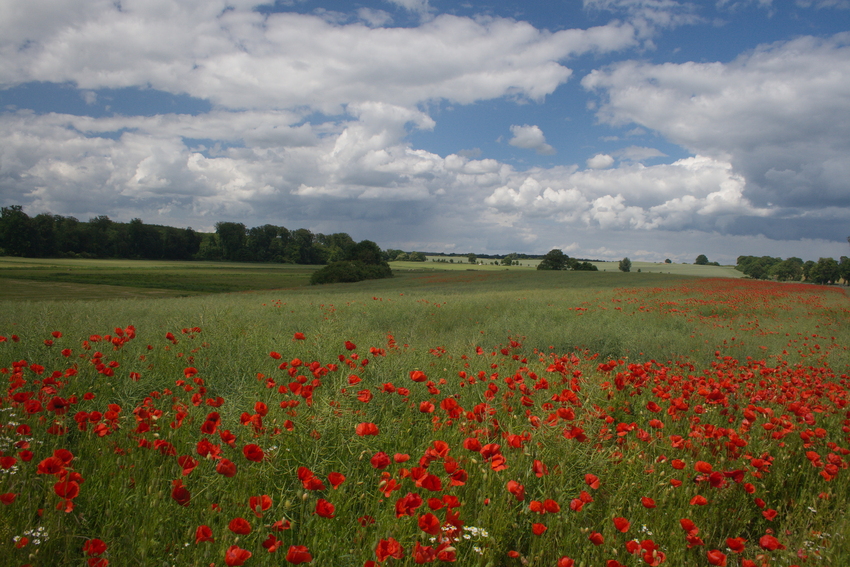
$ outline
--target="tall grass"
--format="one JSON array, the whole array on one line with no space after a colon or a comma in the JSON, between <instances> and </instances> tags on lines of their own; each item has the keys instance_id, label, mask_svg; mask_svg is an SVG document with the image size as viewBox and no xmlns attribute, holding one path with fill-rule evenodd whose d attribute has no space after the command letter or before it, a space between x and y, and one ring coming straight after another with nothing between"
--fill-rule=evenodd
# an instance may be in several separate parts
<instances>
[{"instance_id":1,"label":"tall grass","mask_svg":"<svg viewBox=\"0 0 850 567\"><path fill-rule=\"evenodd\" d=\"M316 565L361 565L380 559L375 549L392 538L404 549L403 559L385 559L387 565L415 565L417 544L437 550L441 540L419 528L419 519L432 512L443 527L443 558L465 565L567 565L645 565L644 553L630 554L627 542L652 540L664 565L709 565L707 551L721 551L729 565L803 563L838 565L850 563L845 510L850 498L846 467L850 310L843 290L752 282L612 274L474 273L458 272L338 286L159 300L4 303L0 317L0 365L9 384L0 407L0 451L17 462L0 472L0 494L14 494L14 502L0 506L0 541L9 565L94 565L100 557L116 565L222 565L232 545L254 554L245 565L283 564L290 546L306 546ZM38 472L38 464L62 448L74 454L64 473L83 477L71 511L53 489L60 476ZM493 455L463 446L471 438L498 446L507 468L499 468ZM423 466L441 482L441 491L417 485L414 468ZM410 492L424 501L410 516L398 513L397 501ZM297 474L303 466L322 480L324 490L309 490ZM250 496L270 495L273 506L257 515L248 506ZM87 557L82 546L95 537L107 543L105 553ZM95 432L112 403L121 407L102 437ZM252 524L250 534L234 534L227 525L238 516ZM178 479L192 495L186 507L171 496ZM202 438L219 447L220 454L204 458L197 451ZM557 501L560 512L536 513L530 503ZM215 472L223 457L237 464L233 478ZM243 452L248 444L259 444L266 457L252 462ZM315 513L320 498L335 505L332 519ZM45 407L56 397L74 402L66 413ZM380 451L391 457L387 468L375 469L370 461ZM212 411L221 417L215 433L201 432ZM209 526L215 541L195 541L198 526ZM772 533L785 549L767 549L759 540ZM356 435L358 424L375 423L378 435ZM745 538L743 554L732 552L726 539ZM576 512L569 505L584 492L593 499ZM42 400L43 410L26 413L26 397ZM522 501L506 489L510 480L525 487ZM187 475L178 457L186 455L199 462ZM299 378L315 388L310 397L297 393ZM454 466L466 471L460 484L449 486ZM336 490L328 481L332 471L347 478ZM263 545L272 535L282 543L272 554ZM700 531L686 534L681 519L691 519ZM626 533L615 528L614 517L629 519ZM236 436L231 447L218 434L224 429ZM84 430L74 418L82 411L89 417ZM717 478L694 468L707 462ZM290 529L275 532L275 522L286 520ZM600 546L589 541L595 531L605 540ZM588 485L587 474L598 476L599 487ZM708 500L705 506L690 503L699 494ZM822 474L837 462L834 479ZM536 536L533 524L547 527Z\"/></svg>"}]
</instances>

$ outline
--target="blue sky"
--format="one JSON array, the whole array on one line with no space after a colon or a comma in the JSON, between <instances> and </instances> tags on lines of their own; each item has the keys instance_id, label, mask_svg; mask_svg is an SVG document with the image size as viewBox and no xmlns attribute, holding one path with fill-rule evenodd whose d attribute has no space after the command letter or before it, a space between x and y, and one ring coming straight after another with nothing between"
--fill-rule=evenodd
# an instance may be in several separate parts
<instances>
[{"instance_id":1,"label":"blue sky","mask_svg":"<svg viewBox=\"0 0 850 567\"><path fill-rule=\"evenodd\" d=\"M727 264L740 255L819 257L847 255L850 212L850 0L723 0L694 3L675 0L494 1L390 0L363 1L289 0L262 4L252 0L0 0L0 203L87 220L96 215L212 231L217 220L347 233L387 248L451 252L544 253L555 247L580 258L692 261L700 253Z\"/></svg>"}]
</instances>

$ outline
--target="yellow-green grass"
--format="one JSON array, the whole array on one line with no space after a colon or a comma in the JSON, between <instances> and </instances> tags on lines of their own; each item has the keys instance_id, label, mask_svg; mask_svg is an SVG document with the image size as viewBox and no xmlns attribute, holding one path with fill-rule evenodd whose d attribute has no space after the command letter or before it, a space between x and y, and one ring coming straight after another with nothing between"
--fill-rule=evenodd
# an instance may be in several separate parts
<instances>
[{"instance_id":1,"label":"yellow-green grass","mask_svg":"<svg viewBox=\"0 0 850 567\"><path fill-rule=\"evenodd\" d=\"M519 265L503 266L497 260L481 258L476 264L468 263L466 256L447 257L435 256L428 256L427 262L413 262L405 261L391 262L390 266L394 269L405 270L480 270L488 271L509 270L534 270L539 263L540 259L521 259ZM732 266L716 266L672 263L632 261L631 273L637 273L639 269L643 273L659 273L682 276L740 278L745 277L743 273L738 271ZM591 263L601 271L619 272L619 261L595 261ZM449 258L454 259L453 263L448 262ZM445 262L437 261L445 258Z\"/></svg>"},{"instance_id":2,"label":"yellow-green grass","mask_svg":"<svg viewBox=\"0 0 850 567\"><path fill-rule=\"evenodd\" d=\"M33 286L31 299L53 297L57 299L80 299L92 296L105 298L147 294L166 295L228 292L299 287L308 284L310 274L318 267L277 264L246 264L242 263L138 261L132 260L25 259L0 257L0 299L18 299L27 297L27 289L18 282L26 280L48 284L57 284L52 293L44 286ZM139 292L138 289L149 289L151 292Z\"/></svg>"}]
</instances>

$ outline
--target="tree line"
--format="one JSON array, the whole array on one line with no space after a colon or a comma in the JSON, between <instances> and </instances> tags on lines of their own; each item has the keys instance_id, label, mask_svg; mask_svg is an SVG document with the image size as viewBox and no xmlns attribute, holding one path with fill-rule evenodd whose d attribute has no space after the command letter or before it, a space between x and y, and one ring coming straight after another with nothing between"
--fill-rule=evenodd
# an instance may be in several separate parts
<instances>
[{"instance_id":1,"label":"tree line","mask_svg":"<svg viewBox=\"0 0 850 567\"><path fill-rule=\"evenodd\" d=\"M772 279L780 281L807 281L820 284L835 284L842 280L846 283L850 282L850 258L842 255L838 261L832 258L820 258L817 262L809 260L804 262L801 258L792 257L785 259L766 256L759 257L753 256L738 256L736 269L748 276L755 279Z\"/></svg>"},{"instance_id":2,"label":"tree line","mask_svg":"<svg viewBox=\"0 0 850 567\"><path fill-rule=\"evenodd\" d=\"M0 255L31 257L125 258L183 260L194 258L200 249L203 236L189 228L184 229L157 225L146 225L139 218L126 223L114 222L106 216L97 216L84 223L75 218L44 213L31 217L24 213L21 206L14 205L0 209Z\"/></svg>"},{"instance_id":3,"label":"tree line","mask_svg":"<svg viewBox=\"0 0 850 567\"><path fill-rule=\"evenodd\" d=\"M222 260L248 262L269 262L303 264L324 264L353 259L362 254L355 241L346 232L326 235L305 229L290 230L282 226L266 225L250 228L241 223L227 222L216 223L216 233L200 233L192 229L146 224L137 218L127 223L113 221L103 214L83 222L75 218L45 213L29 217L18 204L0 208L0 255L27 257L145 259L158 260ZM373 243L368 247L371 255L377 249L382 258L375 259L369 258L367 263L386 261L385 254Z\"/></svg>"}]
</instances>

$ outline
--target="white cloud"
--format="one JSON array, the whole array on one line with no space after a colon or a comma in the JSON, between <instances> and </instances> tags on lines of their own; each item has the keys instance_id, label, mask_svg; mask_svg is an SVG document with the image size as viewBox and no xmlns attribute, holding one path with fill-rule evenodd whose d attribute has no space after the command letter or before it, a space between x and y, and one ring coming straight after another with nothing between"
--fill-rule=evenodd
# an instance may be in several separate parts
<instances>
[{"instance_id":1,"label":"white cloud","mask_svg":"<svg viewBox=\"0 0 850 567\"><path fill-rule=\"evenodd\" d=\"M556 153L554 148L546 143L544 135L538 126L534 125L525 125L521 126L517 125L513 125L509 128L513 136L508 143L513 146L525 149L532 149L541 155L552 155Z\"/></svg>"},{"instance_id":2,"label":"white cloud","mask_svg":"<svg viewBox=\"0 0 850 567\"><path fill-rule=\"evenodd\" d=\"M631 61L590 73L582 82L585 87L602 95L603 103L596 116L604 122L615 125L639 124L694 152L728 162L746 179L745 197L759 206L772 205L806 210L829 206L850 207L850 196L846 184L850 169L846 157L850 152L850 121L842 119L850 113L850 34L842 33L827 39L803 37L791 41L762 46L730 63L692 63L655 65Z\"/></svg>"},{"instance_id":3,"label":"white cloud","mask_svg":"<svg viewBox=\"0 0 850 567\"><path fill-rule=\"evenodd\" d=\"M605 169L612 166L614 163L614 158L607 154L597 154L587 160L587 166L592 169Z\"/></svg>"},{"instance_id":4,"label":"white cloud","mask_svg":"<svg viewBox=\"0 0 850 567\"><path fill-rule=\"evenodd\" d=\"M507 95L539 101L570 77L571 72L561 61L581 53L617 50L636 44L632 25L617 23L585 30L564 30L553 33L537 29L525 22L494 18L478 19L441 15L415 28L374 28L358 22L342 25L319 15L288 13L261 14L250 9L251 3L216 0L161 0L157 3L127 0L118 9L110 2L57 2L34 0L23 9L15 2L0 21L0 85L8 86L30 81L73 82L85 89L142 86L201 98L229 108L280 109L304 107L335 115L348 103L375 101L411 107L423 102L441 99L464 104ZM384 15L360 11L359 15L374 26ZM420 1L409 7L428 7Z\"/></svg>"}]
</instances>

